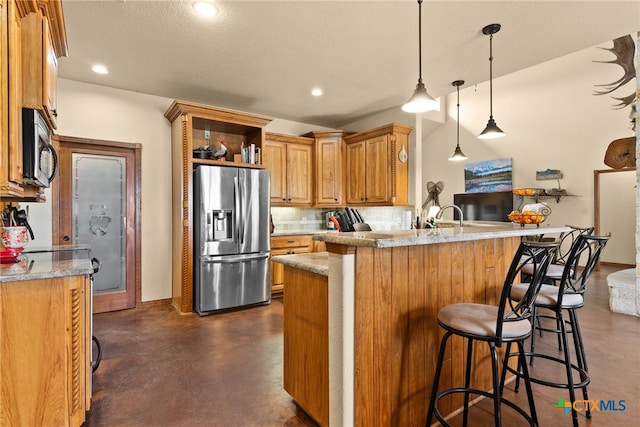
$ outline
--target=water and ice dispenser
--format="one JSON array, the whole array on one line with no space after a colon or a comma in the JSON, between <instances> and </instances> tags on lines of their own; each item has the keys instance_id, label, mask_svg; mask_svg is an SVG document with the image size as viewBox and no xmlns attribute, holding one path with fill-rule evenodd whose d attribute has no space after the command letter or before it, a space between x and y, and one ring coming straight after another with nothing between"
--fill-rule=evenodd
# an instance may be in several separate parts
<instances>
[{"instance_id":1,"label":"water and ice dispenser","mask_svg":"<svg viewBox=\"0 0 640 427\"><path fill-rule=\"evenodd\" d=\"M207 212L206 232L205 233L207 241L231 240L233 237L233 212L230 210L213 210Z\"/></svg>"}]
</instances>

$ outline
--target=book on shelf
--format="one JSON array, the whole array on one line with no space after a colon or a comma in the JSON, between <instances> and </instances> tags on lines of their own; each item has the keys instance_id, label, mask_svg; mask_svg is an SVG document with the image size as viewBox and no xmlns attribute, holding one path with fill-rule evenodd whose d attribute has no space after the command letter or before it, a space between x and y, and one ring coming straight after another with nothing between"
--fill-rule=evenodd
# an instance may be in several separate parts
<instances>
[{"instance_id":1,"label":"book on shelf","mask_svg":"<svg viewBox=\"0 0 640 427\"><path fill-rule=\"evenodd\" d=\"M256 147L254 143L253 143L248 146L241 146L241 162L243 163L254 164L258 165L262 163L261 154L261 147Z\"/></svg>"}]
</instances>

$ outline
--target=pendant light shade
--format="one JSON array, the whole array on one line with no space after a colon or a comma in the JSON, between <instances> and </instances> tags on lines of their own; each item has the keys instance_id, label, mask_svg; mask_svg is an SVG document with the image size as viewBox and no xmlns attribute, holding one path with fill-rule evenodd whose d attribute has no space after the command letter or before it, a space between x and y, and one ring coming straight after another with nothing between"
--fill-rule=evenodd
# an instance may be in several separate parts
<instances>
[{"instance_id":1,"label":"pendant light shade","mask_svg":"<svg viewBox=\"0 0 640 427\"><path fill-rule=\"evenodd\" d=\"M421 54L422 50L421 45L421 12L422 0L417 0L419 7L419 24L418 28L419 38L419 78L414 93L406 103L402 106L402 110L406 112L415 113L430 111L438 108L438 102L430 95L428 93L422 79L422 67Z\"/></svg>"},{"instance_id":2,"label":"pendant light shade","mask_svg":"<svg viewBox=\"0 0 640 427\"><path fill-rule=\"evenodd\" d=\"M498 127L493 117L492 106L492 64L493 60L492 45L493 34L497 33L501 29L501 24L491 24L486 26L482 29L482 33L490 36L490 55L489 59L490 63L490 116L486 128L482 131L478 137L480 139L493 139L502 137L507 134Z\"/></svg>"},{"instance_id":3,"label":"pendant light shade","mask_svg":"<svg viewBox=\"0 0 640 427\"><path fill-rule=\"evenodd\" d=\"M453 82L452 81L452 85L456 87L457 91L457 139L456 137L457 144L454 152L452 156L447 160L452 161L460 161L465 160L468 158L462 151L459 144L460 112L459 89L460 86L464 84L464 80L457 80Z\"/></svg>"}]
</instances>

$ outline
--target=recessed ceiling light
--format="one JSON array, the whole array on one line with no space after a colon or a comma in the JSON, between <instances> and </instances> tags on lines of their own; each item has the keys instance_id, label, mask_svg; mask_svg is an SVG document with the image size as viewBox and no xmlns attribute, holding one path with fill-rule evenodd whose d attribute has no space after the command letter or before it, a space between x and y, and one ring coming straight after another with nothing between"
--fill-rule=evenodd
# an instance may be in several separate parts
<instances>
[{"instance_id":1,"label":"recessed ceiling light","mask_svg":"<svg viewBox=\"0 0 640 427\"><path fill-rule=\"evenodd\" d=\"M198 1L193 3L192 7L200 16L205 17L211 17L216 15L218 11L216 7L212 4L208 2L204 1Z\"/></svg>"},{"instance_id":2,"label":"recessed ceiling light","mask_svg":"<svg viewBox=\"0 0 640 427\"><path fill-rule=\"evenodd\" d=\"M323 95L323 93L322 89L318 88L313 88L311 92L312 95L318 97Z\"/></svg>"},{"instance_id":3,"label":"recessed ceiling light","mask_svg":"<svg viewBox=\"0 0 640 427\"><path fill-rule=\"evenodd\" d=\"M95 65L92 67L92 71L98 74L108 74L109 72L107 68L105 66L101 65Z\"/></svg>"}]
</instances>

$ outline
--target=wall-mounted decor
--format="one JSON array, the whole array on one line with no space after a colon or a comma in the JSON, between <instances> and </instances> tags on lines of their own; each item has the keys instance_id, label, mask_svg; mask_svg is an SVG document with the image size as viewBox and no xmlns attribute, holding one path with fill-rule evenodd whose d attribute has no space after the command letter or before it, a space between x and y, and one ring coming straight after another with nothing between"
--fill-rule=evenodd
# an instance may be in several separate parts
<instances>
[{"instance_id":1,"label":"wall-mounted decor","mask_svg":"<svg viewBox=\"0 0 640 427\"><path fill-rule=\"evenodd\" d=\"M465 192L469 193L486 192L503 192L512 190L512 158L502 158L488 161L473 163L466 165L464 169L465 179Z\"/></svg>"},{"instance_id":2,"label":"wall-mounted decor","mask_svg":"<svg viewBox=\"0 0 640 427\"><path fill-rule=\"evenodd\" d=\"M536 171L536 180L558 180L562 178L562 173L560 170L552 169L545 169L547 170L540 171Z\"/></svg>"}]
</instances>

